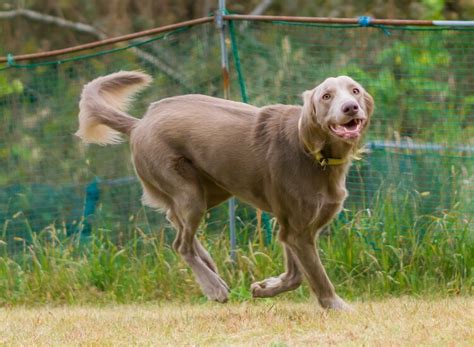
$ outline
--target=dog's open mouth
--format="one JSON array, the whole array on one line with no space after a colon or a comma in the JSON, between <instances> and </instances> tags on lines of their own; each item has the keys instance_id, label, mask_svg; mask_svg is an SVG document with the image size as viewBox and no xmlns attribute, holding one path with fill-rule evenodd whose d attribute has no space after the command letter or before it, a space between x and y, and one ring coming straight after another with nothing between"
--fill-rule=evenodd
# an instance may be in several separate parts
<instances>
[{"instance_id":1,"label":"dog's open mouth","mask_svg":"<svg viewBox=\"0 0 474 347\"><path fill-rule=\"evenodd\" d=\"M338 136L343 138L347 138L350 139L359 137L361 134L362 129L365 121L362 119L353 119L348 122L344 124L337 124L330 125L330 128L333 133Z\"/></svg>"}]
</instances>

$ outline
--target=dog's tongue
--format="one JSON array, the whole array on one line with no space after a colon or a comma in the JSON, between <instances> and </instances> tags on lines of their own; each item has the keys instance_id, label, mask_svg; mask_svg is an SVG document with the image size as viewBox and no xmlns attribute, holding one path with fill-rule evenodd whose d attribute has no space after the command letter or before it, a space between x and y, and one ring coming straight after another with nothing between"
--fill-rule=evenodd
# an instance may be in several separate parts
<instances>
[{"instance_id":1,"label":"dog's tongue","mask_svg":"<svg viewBox=\"0 0 474 347\"><path fill-rule=\"evenodd\" d=\"M339 136L346 138L354 138L359 136L360 132L360 124L355 121L350 122L343 125L335 125L331 126L333 132Z\"/></svg>"}]
</instances>

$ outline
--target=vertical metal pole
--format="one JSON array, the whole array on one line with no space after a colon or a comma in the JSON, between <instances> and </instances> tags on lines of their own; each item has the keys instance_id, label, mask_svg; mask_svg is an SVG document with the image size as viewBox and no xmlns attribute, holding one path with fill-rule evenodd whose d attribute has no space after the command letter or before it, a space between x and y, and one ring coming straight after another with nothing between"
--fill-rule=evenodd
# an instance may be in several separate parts
<instances>
[{"instance_id":1,"label":"vertical metal pole","mask_svg":"<svg viewBox=\"0 0 474 347\"><path fill-rule=\"evenodd\" d=\"M225 0L219 0L219 9L216 15L216 24L220 32L221 61L221 65L223 77L224 89L224 98L229 100L230 94L230 87L228 63L228 56L225 37L225 30L226 32L225 23L223 17L225 13ZM229 201L228 205L229 215L230 246L230 256L233 261L236 261L236 239L235 216L235 198L232 197Z\"/></svg>"}]
</instances>

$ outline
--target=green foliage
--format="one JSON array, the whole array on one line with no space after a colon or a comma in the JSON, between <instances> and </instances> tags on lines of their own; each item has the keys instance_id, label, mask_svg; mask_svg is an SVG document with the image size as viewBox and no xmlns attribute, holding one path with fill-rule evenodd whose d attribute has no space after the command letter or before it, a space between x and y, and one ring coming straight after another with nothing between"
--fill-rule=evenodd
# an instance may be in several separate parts
<instances>
[{"instance_id":1,"label":"green foliage","mask_svg":"<svg viewBox=\"0 0 474 347\"><path fill-rule=\"evenodd\" d=\"M471 151L474 135L474 81L472 71L474 48L471 30L415 30L411 28L358 28L281 23L251 23L243 29L235 22L235 33L250 103L260 106L275 103L301 104L300 95L328 76L347 74L359 81L375 98L376 108L367 141L394 144L388 148L372 146L372 152L352 167L347 180L350 194L345 211L334 223L332 233L320 242L328 269L343 294L354 297L406 293L470 293L472 285L472 174L474 167ZM168 247L174 234L166 227L163 215L143 208L140 202L141 191L130 162L128 145L86 147L72 136L77 126L77 103L83 84L97 76L120 70L143 69L155 77L152 86L138 97L132 113L140 118L149 103L173 95L192 93L223 96L218 39L214 26L210 23L141 44L140 49L158 60L145 59L131 49L96 54L66 62L47 62L0 71L0 225L4 226L0 246L0 301L13 303L40 302L143 301L173 298L202 300L188 269ZM234 299L247 299L250 282L282 272L281 250L276 243L265 244L260 232L255 228L255 211L241 203L238 212L240 247L236 265L230 263L227 237L222 235L227 219L226 205L210 211L207 223L202 229L225 278L232 283ZM90 220L94 232L86 243L77 233L84 228L83 218L87 185L97 180L101 197ZM231 98L241 100L235 70L231 69ZM305 297L308 291L303 288L290 296Z\"/></svg>"},{"instance_id":2,"label":"green foliage","mask_svg":"<svg viewBox=\"0 0 474 347\"><path fill-rule=\"evenodd\" d=\"M30 232L31 242L18 238L12 241L20 244L20 251L9 255L4 237L0 239L0 304L78 303L117 302L123 303L168 300L205 301L189 269L176 253L170 249L166 228L151 234L136 228L127 235L102 228L97 228L89 238L81 239L80 235L69 236L65 228L49 227L37 233ZM408 207L395 204L389 194L381 199L375 209L368 209L355 214L346 213L333 224L329 233L321 236L320 245L323 261L340 294L353 299L372 298L376 296L407 295L472 295L474 259L474 237L467 223L457 211L442 214L438 217L417 215L411 212L417 203L408 203ZM265 244L256 237L249 239L244 236L256 233L251 224L241 226L239 247L235 264L230 259L227 232L205 237L207 225L203 224L200 237L214 258L224 279L231 285L231 300L250 300L249 286L253 282L283 272L281 247L277 243ZM297 300L309 297L309 289L305 286L284 296ZM400 226L412 223L413 227L406 231ZM452 229L460 230L453 234Z\"/></svg>"},{"instance_id":3,"label":"green foliage","mask_svg":"<svg viewBox=\"0 0 474 347\"><path fill-rule=\"evenodd\" d=\"M444 19L443 15L443 11L445 7L447 1L445 0L422 0L422 4L424 5L425 12L423 15L423 19L438 20Z\"/></svg>"},{"instance_id":4,"label":"green foliage","mask_svg":"<svg viewBox=\"0 0 474 347\"><path fill-rule=\"evenodd\" d=\"M23 91L23 85L20 80L16 79L9 81L6 79L6 75L0 75L0 97L9 96L7 95L16 94L21 94Z\"/></svg>"}]
</instances>

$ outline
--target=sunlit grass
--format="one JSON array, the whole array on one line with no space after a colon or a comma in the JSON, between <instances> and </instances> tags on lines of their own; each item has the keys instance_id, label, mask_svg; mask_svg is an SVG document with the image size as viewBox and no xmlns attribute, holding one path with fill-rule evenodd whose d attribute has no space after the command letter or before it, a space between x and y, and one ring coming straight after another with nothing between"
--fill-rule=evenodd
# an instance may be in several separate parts
<instances>
[{"instance_id":1,"label":"sunlit grass","mask_svg":"<svg viewBox=\"0 0 474 347\"><path fill-rule=\"evenodd\" d=\"M352 302L354 312L324 312L314 301L299 303L278 298L238 303L219 304L215 303L193 304L170 302L156 304L108 305L64 306L16 307L0 308L0 345L109 345L210 346L307 346L323 345L387 346L472 346L474 342L474 299L469 297L446 298L433 300L403 297L378 300Z\"/></svg>"}]
</instances>

